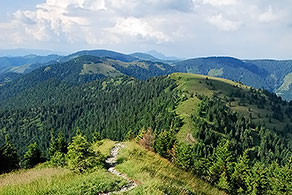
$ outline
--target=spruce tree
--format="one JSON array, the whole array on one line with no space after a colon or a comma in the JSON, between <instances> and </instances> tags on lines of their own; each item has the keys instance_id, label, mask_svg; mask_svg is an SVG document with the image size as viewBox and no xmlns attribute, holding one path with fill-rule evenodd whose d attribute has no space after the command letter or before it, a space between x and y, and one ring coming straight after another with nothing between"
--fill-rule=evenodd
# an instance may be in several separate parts
<instances>
[{"instance_id":1,"label":"spruce tree","mask_svg":"<svg viewBox=\"0 0 292 195\"><path fill-rule=\"evenodd\" d=\"M100 163L101 157L100 159L100 154L95 153L91 148L90 144L87 140L85 136L83 136L79 128L77 128L76 136L74 137L73 138L72 142L69 144L68 149L67 157L68 161L68 166L69 168L78 172L83 172L95 166Z\"/></svg>"},{"instance_id":2,"label":"spruce tree","mask_svg":"<svg viewBox=\"0 0 292 195\"><path fill-rule=\"evenodd\" d=\"M24 156L24 159L23 164L24 168L31 168L38 164L38 163L43 162L43 160L41 152L36 142L32 143L28 146L28 149Z\"/></svg>"},{"instance_id":3,"label":"spruce tree","mask_svg":"<svg viewBox=\"0 0 292 195\"><path fill-rule=\"evenodd\" d=\"M235 165L234 170L231 176L231 183L233 187L235 195L236 193L239 194L240 194L247 190L247 187L246 180L250 173L249 161L247 152L248 151L244 152L242 156L239 157Z\"/></svg>"},{"instance_id":4,"label":"spruce tree","mask_svg":"<svg viewBox=\"0 0 292 195\"><path fill-rule=\"evenodd\" d=\"M0 149L0 173L7 172L12 171L10 170L17 169L19 166L19 160L16 149L14 147L8 137L7 135L5 138L5 143Z\"/></svg>"}]
</instances>

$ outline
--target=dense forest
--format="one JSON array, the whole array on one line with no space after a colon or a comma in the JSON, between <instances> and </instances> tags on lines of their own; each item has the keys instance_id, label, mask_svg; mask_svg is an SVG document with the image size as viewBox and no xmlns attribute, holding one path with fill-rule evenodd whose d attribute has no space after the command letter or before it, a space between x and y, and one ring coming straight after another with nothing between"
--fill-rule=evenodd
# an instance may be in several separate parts
<instances>
[{"instance_id":1,"label":"dense forest","mask_svg":"<svg viewBox=\"0 0 292 195\"><path fill-rule=\"evenodd\" d=\"M0 172L7 172L21 167L29 168L40 162L48 161L62 166L77 167L73 145L84 141L86 146L91 142L106 138L114 140L134 140L149 150L156 152L176 165L198 176L230 194L269 194L292 193L292 176L291 157L292 153L291 130L292 103L288 102L265 90L259 90L237 83L199 75L183 74L155 77L146 80L140 80L126 75L138 77L146 71L155 75L164 73L158 62L151 64L147 68L111 63L112 67L124 74L112 76L101 74L80 74L84 69L84 63L104 64L108 59L85 56L69 62L60 63L38 69L8 84L1 88L0 117L0 140L1 144L0 153L1 163L5 162L1 168ZM194 101L187 106L193 108L190 114L190 120L186 121L184 116L177 111L178 106ZM189 136L193 137L193 142L187 142L178 135L186 123L189 123ZM87 152L89 160L85 160L79 171L92 164L90 151ZM67 162L65 156L74 160Z\"/></svg>"},{"instance_id":2,"label":"dense forest","mask_svg":"<svg viewBox=\"0 0 292 195\"><path fill-rule=\"evenodd\" d=\"M32 96L27 96L26 102L20 101L20 104L24 103L26 106L22 108L3 110L0 114L1 120L0 125L2 141L7 133L22 155L27 145L36 140L44 152L49 143L51 130L54 129L56 133L60 131L64 132L66 139L70 140L78 126L82 130L84 134L90 137L94 131L98 131L103 138L108 138L116 140L122 140L129 134L137 135L141 129L150 127L158 131L169 128L172 125L179 126L179 120L174 113L170 111L175 105L176 98L171 91L176 87L174 81L164 78L154 78L147 81L141 81L125 77L114 79L103 79L79 86L75 86L57 85L53 82L49 82L36 90L36 94ZM55 93L50 96L45 94L50 90Z\"/></svg>"}]
</instances>

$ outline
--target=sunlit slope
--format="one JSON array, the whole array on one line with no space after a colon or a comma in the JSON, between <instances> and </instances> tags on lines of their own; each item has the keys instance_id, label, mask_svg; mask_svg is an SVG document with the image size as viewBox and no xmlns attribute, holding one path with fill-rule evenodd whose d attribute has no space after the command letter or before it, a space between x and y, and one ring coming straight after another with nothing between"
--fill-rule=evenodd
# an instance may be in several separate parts
<instances>
[{"instance_id":1,"label":"sunlit slope","mask_svg":"<svg viewBox=\"0 0 292 195\"><path fill-rule=\"evenodd\" d=\"M121 172L127 174L130 178L134 179L138 186L125 194L170 194L176 195L181 194L211 194L209 195L217 194L215 195L225 194L224 192L220 191L214 187L200 179L194 176L192 173L186 172L176 167L171 163L167 160L161 157L153 152L145 150L140 146L133 142L126 142L124 148L122 148L118 157L118 165L115 167Z\"/></svg>"},{"instance_id":2,"label":"sunlit slope","mask_svg":"<svg viewBox=\"0 0 292 195\"><path fill-rule=\"evenodd\" d=\"M184 125L178 135L178 137L188 142L195 142L191 135L192 130L195 128L190 119L191 114L194 114L202 96L209 96L207 97L217 96L223 99L227 106L231 108L234 111L252 120L256 124L263 124L270 129L278 131L286 131L287 127L292 125L290 111L291 105L272 94L267 92L267 91L255 89L238 82L231 81L226 79L187 73L175 73L168 76L175 80L178 86L177 88L181 101L176 109L177 114L179 114L184 121Z\"/></svg>"}]
</instances>

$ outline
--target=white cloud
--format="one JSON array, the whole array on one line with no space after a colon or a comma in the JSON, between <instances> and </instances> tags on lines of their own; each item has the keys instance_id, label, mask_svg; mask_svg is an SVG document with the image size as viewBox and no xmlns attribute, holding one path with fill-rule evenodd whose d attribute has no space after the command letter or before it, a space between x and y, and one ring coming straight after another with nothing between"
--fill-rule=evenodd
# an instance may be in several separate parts
<instances>
[{"instance_id":1,"label":"white cloud","mask_svg":"<svg viewBox=\"0 0 292 195\"><path fill-rule=\"evenodd\" d=\"M213 6L220 6L233 5L237 3L239 1L237 0L202 0L202 3L205 4L209 4Z\"/></svg>"},{"instance_id":2,"label":"white cloud","mask_svg":"<svg viewBox=\"0 0 292 195\"><path fill-rule=\"evenodd\" d=\"M152 39L158 43L162 42L166 42L170 40L170 38L162 32L153 28L150 24L137 18L132 17L128 18L122 18L118 20L114 28L110 29L108 31L116 34L120 34L122 36L132 36L137 38L138 39L143 39L145 40Z\"/></svg>"},{"instance_id":3,"label":"white cloud","mask_svg":"<svg viewBox=\"0 0 292 195\"><path fill-rule=\"evenodd\" d=\"M271 6L269 6L268 10L263 13L259 15L259 21L261 22L265 22L267 23L272 22L278 19L279 17L278 15L274 14L273 10Z\"/></svg>"},{"instance_id":4,"label":"white cloud","mask_svg":"<svg viewBox=\"0 0 292 195\"><path fill-rule=\"evenodd\" d=\"M209 23L215 26L220 30L225 31L234 31L238 30L240 26L240 22L237 22L229 20L225 18L224 18L222 14L217 14L219 15L212 16L208 18Z\"/></svg>"},{"instance_id":5,"label":"white cloud","mask_svg":"<svg viewBox=\"0 0 292 195\"><path fill-rule=\"evenodd\" d=\"M23 47L47 47L46 49L56 49L75 50L89 48L103 48L114 49L127 52L129 51L157 49L173 55L190 56L220 54L221 49L225 48L224 54L240 53L254 55L258 55L266 53L289 54L292 48L292 43L279 47L274 46L281 42L281 33L292 33L292 28L288 28L292 17L292 2L288 0L279 1L269 0L150 0L47 0L43 3L37 4L34 9L28 10L22 9L10 14L10 20L0 24L0 48ZM238 41L242 41L239 48ZM250 52L255 48L257 52Z\"/></svg>"}]
</instances>

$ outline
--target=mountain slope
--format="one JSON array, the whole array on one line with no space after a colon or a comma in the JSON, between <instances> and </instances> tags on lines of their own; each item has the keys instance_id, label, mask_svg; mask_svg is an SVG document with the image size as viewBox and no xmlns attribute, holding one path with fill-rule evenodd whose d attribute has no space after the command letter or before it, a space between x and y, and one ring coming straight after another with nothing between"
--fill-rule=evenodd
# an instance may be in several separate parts
<instances>
[{"instance_id":1,"label":"mountain slope","mask_svg":"<svg viewBox=\"0 0 292 195\"><path fill-rule=\"evenodd\" d=\"M128 55L112 51L108 50L85 50L83 51L79 51L75 53L69 55L63 58L62 58L61 62L63 62L71 60L78 57L85 56L93 56L97 57L110 58L118 60L124 62L130 62L138 60L138 59L130 55Z\"/></svg>"},{"instance_id":2,"label":"mountain slope","mask_svg":"<svg viewBox=\"0 0 292 195\"><path fill-rule=\"evenodd\" d=\"M230 57L215 57L197 58L185 60L165 60L169 59L162 55L158 55L156 51L152 53L159 56L157 57L144 53L135 53L128 55L108 50L83 50L64 57L54 55L44 56L44 57L32 55L21 57L6 57L0 58L0 86L24 74L43 66L51 65L57 62L64 63L83 56L93 56L103 58L111 58L111 59L126 63L144 61L148 61L144 63L156 63L161 62L172 65L170 66L164 66L163 73L151 74L147 71L139 70L140 74L136 76L137 67L126 74L144 79L154 76L169 74L175 72L180 72L201 74L225 78L236 81L239 81L247 85L257 88L263 88L276 93L287 100L291 100L292 94L292 81L289 75L292 73L292 60L242 60ZM107 72L109 67L108 67L103 70ZM93 68L93 72L97 69L93 67L88 68ZM163 60L159 59L160 56Z\"/></svg>"},{"instance_id":3,"label":"mountain slope","mask_svg":"<svg viewBox=\"0 0 292 195\"><path fill-rule=\"evenodd\" d=\"M247 85L252 86L256 88L262 88L276 93L285 99L290 100L292 96L291 91L292 91L291 84L291 80L289 75L292 71L292 60L240 60L235 58L227 57L208 57L206 58L198 58L186 60L184 61L176 62L176 70L179 72L194 73L220 77L232 80L241 82Z\"/></svg>"},{"instance_id":4,"label":"mountain slope","mask_svg":"<svg viewBox=\"0 0 292 195\"><path fill-rule=\"evenodd\" d=\"M291 117L292 104L283 101L274 94L270 93L267 91L255 89L244 85L243 84L225 79L207 76L181 73L176 73L169 76L174 79L178 85L178 89L182 94L186 100L184 101L178 106L177 111L182 116L191 117L189 116L195 112L190 108L194 105L197 110L198 106L202 100L200 100L201 96L211 97L215 96L216 97L223 98L225 103L230 109L251 120L255 124L263 124L270 129L286 136L290 137L292 124Z\"/></svg>"},{"instance_id":5,"label":"mountain slope","mask_svg":"<svg viewBox=\"0 0 292 195\"><path fill-rule=\"evenodd\" d=\"M54 55L42 56L30 55L26 55L28 56L18 57L1 57L0 60L0 74L3 73L11 72L20 73L24 73L29 71L32 69L34 69L39 66L38 64L48 63L51 62L56 61L62 58L62 56Z\"/></svg>"},{"instance_id":6,"label":"mountain slope","mask_svg":"<svg viewBox=\"0 0 292 195\"><path fill-rule=\"evenodd\" d=\"M252 64L248 64L238 59L229 57L208 57L206 58L199 58L187 60L176 63L176 69L180 72L192 73L201 74L212 76L217 76L225 78L232 80L239 81L256 88L261 88L270 89L270 86L267 85L265 79L268 75L268 72L264 69L262 69Z\"/></svg>"},{"instance_id":7,"label":"mountain slope","mask_svg":"<svg viewBox=\"0 0 292 195\"><path fill-rule=\"evenodd\" d=\"M42 67L20 77L12 82L8 83L0 88L0 95L2 102L7 98L15 96L19 93L23 91L34 87L50 80L54 80L57 82L63 81L72 84L81 84L98 79L107 77L122 76L122 75L134 77L140 79L147 79L154 76L166 75L174 71L172 67L167 64L162 63L158 62L142 61L132 62L123 62L118 60L107 58L101 58L93 56L81 56L69 61L61 63L58 63Z\"/></svg>"},{"instance_id":8,"label":"mountain slope","mask_svg":"<svg viewBox=\"0 0 292 195\"><path fill-rule=\"evenodd\" d=\"M159 59L152 56L152 55L144 53L136 52L137 53L129 54L132 56L139 59L143 60L158 61L163 61Z\"/></svg>"},{"instance_id":9,"label":"mountain slope","mask_svg":"<svg viewBox=\"0 0 292 195\"><path fill-rule=\"evenodd\" d=\"M285 101L268 91L249 87L240 83L220 78L183 73L175 73L168 76L157 77L146 80L140 80L123 76L105 78L90 82L69 83L71 73L67 71L43 82L10 98L1 106L0 117L0 141L3 143L7 134L22 157L28 144L37 142L41 150L45 153L49 148L52 129L57 133L63 132L68 143L75 134L76 129L81 129L83 134L90 140L94 140L95 134L115 140L135 139L138 143L149 150L154 151L183 169L232 194L242 193L249 194L274 194L281 191L290 193L292 189L290 180L292 176L290 161L292 154L291 129L292 104ZM128 152L117 162L126 166L115 166L121 172L125 172L131 177L142 178L146 175L143 189L156 189L151 182L146 181L147 175L156 176L165 183L169 181L174 182L172 190L178 192L193 189L179 187L176 174L170 178L168 173L155 174L157 169L164 167L161 161L149 163L146 167L137 162L145 156L145 152L141 151L135 147L132 152ZM141 175L132 175L137 170L141 171ZM58 81L58 77L63 77L69 80ZM158 190L168 192L162 185ZM80 72L84 67L81 63L78 67ZM135 163L129 161L131 154ZM99 64L98 60L92 64ZM154 159L153 155L147 158ZM66 70L66 64L62 64Z\"/></svg>"}]
</instances>

